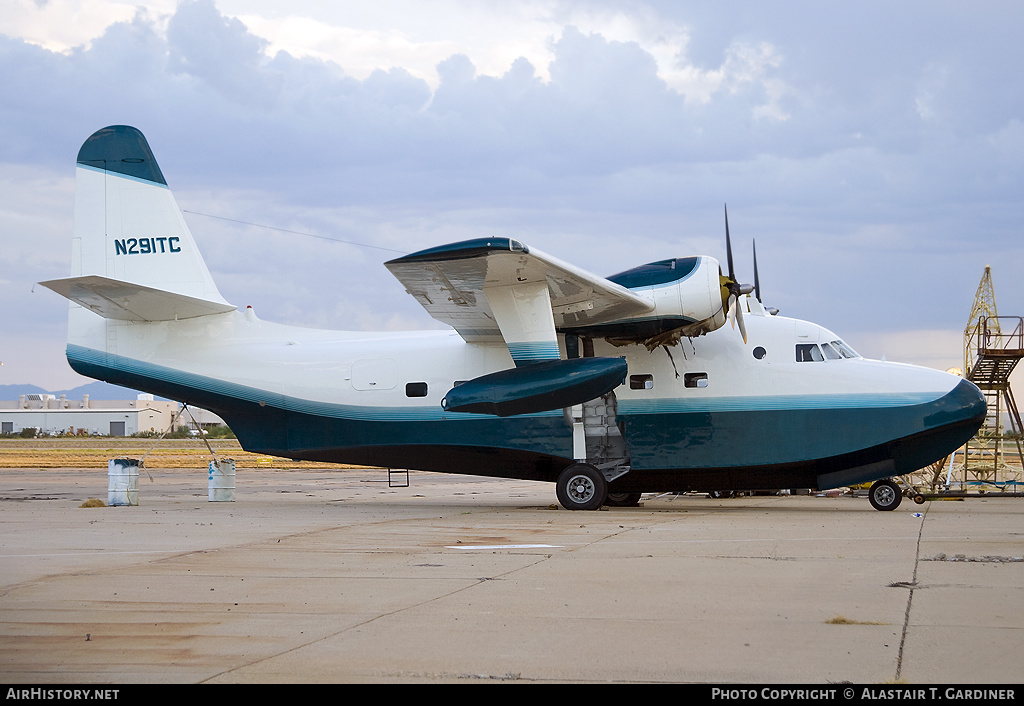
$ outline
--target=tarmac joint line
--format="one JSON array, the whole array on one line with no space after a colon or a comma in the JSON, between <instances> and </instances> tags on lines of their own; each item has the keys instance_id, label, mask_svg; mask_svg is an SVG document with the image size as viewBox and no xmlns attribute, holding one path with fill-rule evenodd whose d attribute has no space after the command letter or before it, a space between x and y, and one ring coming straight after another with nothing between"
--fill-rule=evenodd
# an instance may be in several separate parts
<instances>
[{"instance_id":1,"label":"tarmac joint line","mask_svg":"<svg viewBox=\"0 0 1024 706\"><path fill-rule=\"evenodd\" d=\"M901 680L905 644L909 625L914 592L918 585L917 577L918 569L921 559L921 543L924 525L928 512L929 507L920 514L920 522L915 550L912 582L898 582L889 586L905 587L909 589L897 658L896 670L894 680Z\"/></svg>"}]
</instances>

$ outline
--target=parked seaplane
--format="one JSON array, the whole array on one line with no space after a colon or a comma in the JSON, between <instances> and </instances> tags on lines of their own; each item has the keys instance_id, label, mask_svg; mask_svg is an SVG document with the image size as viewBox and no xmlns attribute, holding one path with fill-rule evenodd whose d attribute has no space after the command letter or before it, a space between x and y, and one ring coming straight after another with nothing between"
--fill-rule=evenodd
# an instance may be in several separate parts
<instances>
[{"instance_id":1,"label":"parked seaplane","mask_svg":"<svg viewBox=\"0 0 1024 706\"><path fill-rule=\"evenodd\" d=\"M813 323L778 316L762 305L755 267L755 286L741 285L734 274L726 215L728 274L709 256L668 258L607 277L596 276L511 238L485 238L435 247L391 260L384 265L428 312L452 330L371 333L316 330L261 321L251 308L240 310L221 297L143 134L130 126L110 126L91 135L78 153L71 277L41 283L71 300L67 354L71 368L84 375L209 409L224 418L247 451L290 458L553 482L561 505L573 510L637 504L641 493L837 487L873 481L871 504L884 511L898 506L902 492L892 479L943 458L972 437L985 416L985 399L972 383L940 371L861 358L835 334Z\"/></svg>"}]
</instances>

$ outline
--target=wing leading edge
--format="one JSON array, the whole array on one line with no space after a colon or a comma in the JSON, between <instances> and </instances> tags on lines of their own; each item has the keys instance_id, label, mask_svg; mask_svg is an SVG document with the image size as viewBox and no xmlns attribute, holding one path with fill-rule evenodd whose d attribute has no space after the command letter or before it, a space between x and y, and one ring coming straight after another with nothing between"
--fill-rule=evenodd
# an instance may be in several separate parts
<instances>
[{"instance_id":1,"label":"wing leading edge","mask_svg":"<svg viewBox=\"0 0 1024 706\"><path fill-rule=\"evenodd\" d=\"M585 271L509 238L489 238L465 241L429 249L389 261L384 264L434 318L451 326L467 341L505 341L517 365L559 358L555 331L602 324L649 313L656 307L653 301L609 280Z\"/></svg>"}]
</instances>

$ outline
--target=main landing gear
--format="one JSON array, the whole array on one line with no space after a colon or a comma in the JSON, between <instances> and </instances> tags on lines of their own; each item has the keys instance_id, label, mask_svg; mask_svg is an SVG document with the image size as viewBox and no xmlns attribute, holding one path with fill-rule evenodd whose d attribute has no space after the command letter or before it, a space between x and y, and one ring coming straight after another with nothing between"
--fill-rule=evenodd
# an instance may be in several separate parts
<instances>
[{"instance_id":1,"label":"main landing gear","mask_svg":"<svg viewBox=\"0 0 1024 706\"><path fill-rule=\"evenodd\" d=\"M565 508L571 510L596 510L605 504L608 495L607 482L603 474L593 466L583 463L576 463L563 470L556 483L556 495L561 505Z\"/></svg>"},{"instance_id":2,"label":"main landing gear","mask_svg":"<svg viewBox=\"0 0 1024 706\"><path fill-rule=\"evenodd\" d=\"M610 507L634 507L639 505L643 493L613 493L609 492L605 504Z\"/></svg>"},{"instance_id":3,"label":"main landing gear","mask_svg":"<svg viewBox=\"0 0 1024 706\"><path fill-rule=\"evenodd\" d=\"M602 472L592 465L585 463L576 463L563 470L556 483L556 495L561 505L568 510L596 510L605 505L612 507L636 507L642 498L642 493L618 493L608 492L608 482Z\"/></svg>"}]
</instances>

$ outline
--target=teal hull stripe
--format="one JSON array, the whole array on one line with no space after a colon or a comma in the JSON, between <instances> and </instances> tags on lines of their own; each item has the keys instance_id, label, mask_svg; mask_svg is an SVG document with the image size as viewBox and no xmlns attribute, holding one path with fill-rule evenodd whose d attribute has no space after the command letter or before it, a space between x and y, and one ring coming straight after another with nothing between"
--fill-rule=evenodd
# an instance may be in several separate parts
<instances>
[{"instance_id":1,"label":"teal hull stripe","mask_svg":"<svg viewBox=\"0 0 1024 706\"><path fill-rule=\"evenodd\" d=\"M444 411L439 404L420 407L394 407L349 405L308 400L149 363L88 348L68 344L67 356L72 365L76 362L109 370L136 375L196 391L256 404L263 403L267 406L298 413L331 418L364 421L435 421L492 418L488 415ZM561 409L519 416L526 417L562 417Z\"/></svg>"},{"instance_id":2,"label":"teal hull stripe","mask_svg":"<svg viewBox=\"0 0 1024 706\"><path fill-rule=\"evenodd\" d=\"M805 461L816 462L871 448L898 452L897 472L908 473L950 452L973 434L985 413L984 396L968 381L964 381L946 395L870 395L820 396L793 409L798 398L738 397L713 400L619 400L619 420L630 451L632 470L661 469L750 468ZM413 407L371 407L315 402L161 366L70 344L66 354L75 370L89 376L137 386L180 399L217 411L222 407L250 435L247 448L271 450L329 448L341 453L345 448L359 446L391 447L422 444L503 448L566 458L571 452L571 435L560 410L502 418L484 414L445 412L439 406ZM932 434L928 441L885 449L888 445L926 432L961 426L965 432ZM879 462L889 456L858 458L857 464ZM824 463L820 472L832 472L843 468ZM288 416L284 421L274 410L283 410Z\"/></svg>"},{"instance_id":3,"label":"teal hull stripe","mask_svg":"<svg viewBox=\"0 0 1024 706\"><path fill-rule=\"evenodd\" d=\"M935 401L945 395L946 391L914 393L865 393L814 395L783 395L743 396L686 399L670 398L643 400L632 399L626 400L619 398L618 403L619 414L625 415L768 411L802 410L877 409L913 406Z\"/></svg>"}]
</instances>

